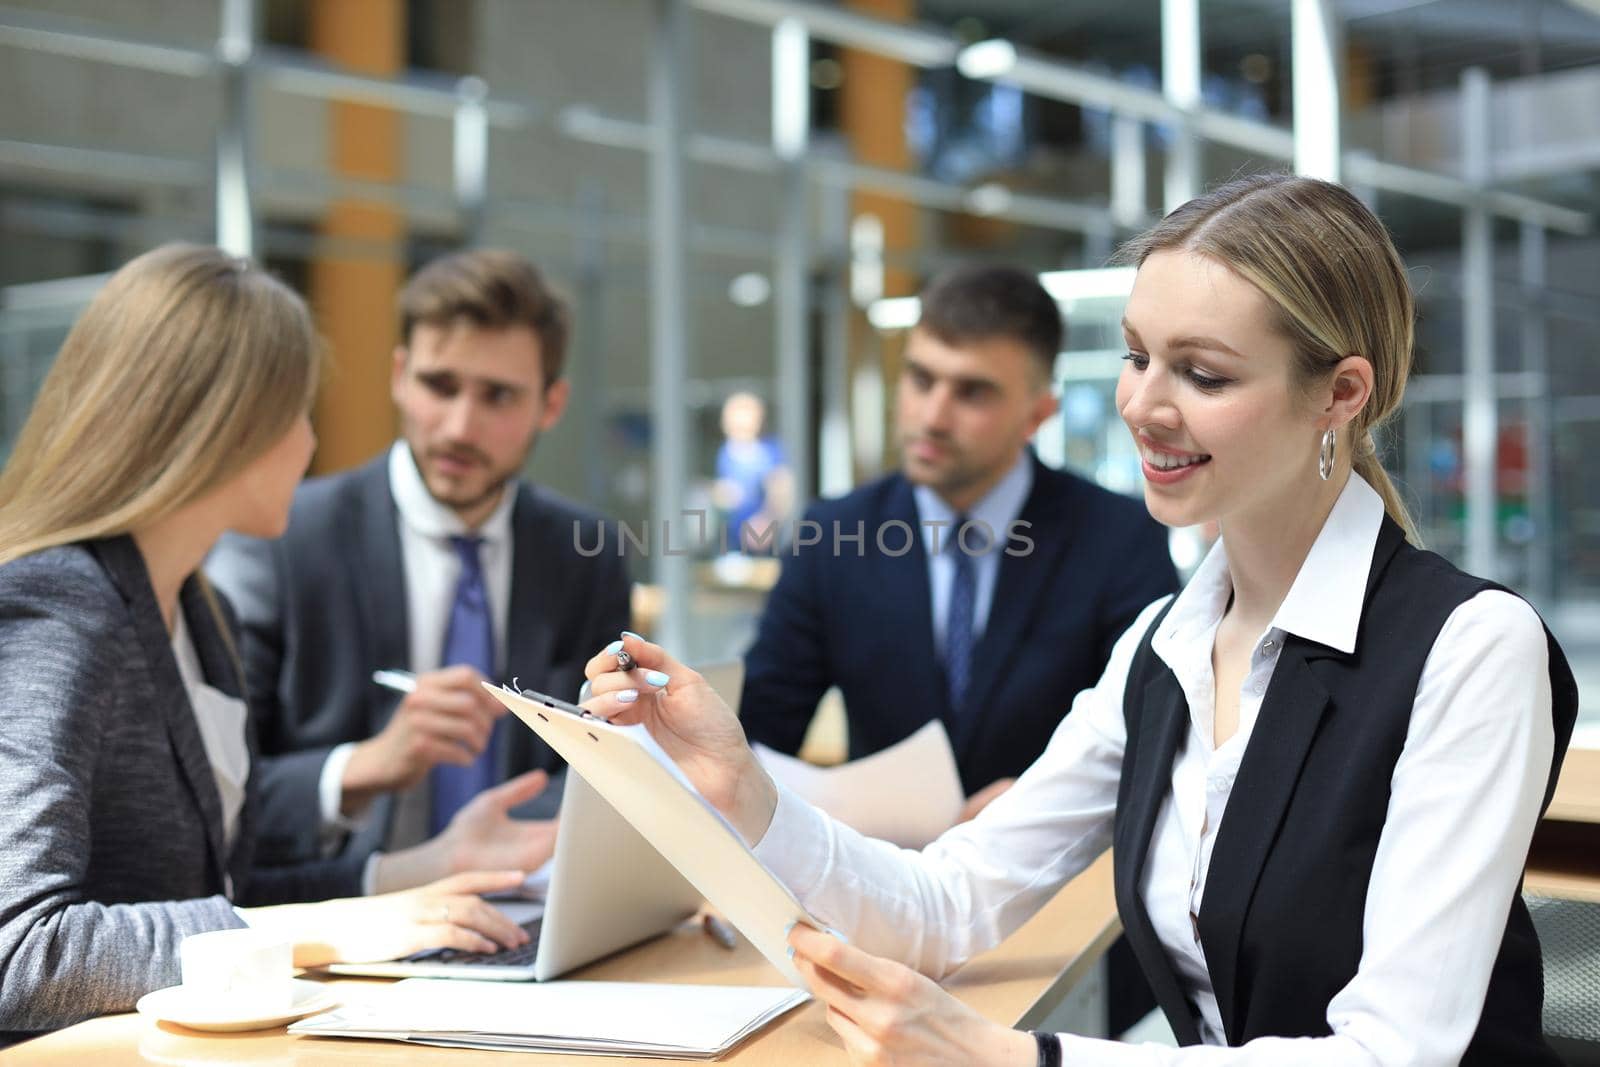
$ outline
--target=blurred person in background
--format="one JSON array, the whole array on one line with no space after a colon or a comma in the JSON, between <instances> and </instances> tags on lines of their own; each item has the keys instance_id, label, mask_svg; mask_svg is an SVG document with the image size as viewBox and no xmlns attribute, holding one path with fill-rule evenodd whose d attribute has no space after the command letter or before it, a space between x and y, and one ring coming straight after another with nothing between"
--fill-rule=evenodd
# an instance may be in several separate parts
<instances>
[{"instance_id":1,"label":"blurred person in background","mask_svg":"<svg viewBox=\"0 0 1600 1067\"><path fill-rule=\"evenodd\" d=\"M788 554L749 651L740 709L747 735L783 753L796 753L824 692L837 685L845 702L852 760L879 752L935 719L945 724L969 801L963 818L973 817L1043 751L1057 722L1058 700L1095 683L1115 641L1145 604L1178 586L1164 530L1134 501L1040 462L1028 441L1057 407L1051 378L1064 333L1058 306L1031 272L1008 266L961 267L935 279L922 293L920 322L909 333L895 395L901 470L838 499L815 503L804 516L822 530L819 541ZM907 671L884 671L890 659L915 665Z\"/></svg>"},{"instance_id":2,"label":"blurred person in background","mask_svg":"<svg viewBox=\"0 0 1600 1067\"><path fill-rule=\"evenodd\" d=\"M713 497L728 532L727 543L746 553L771 553L781 541L772 527L787 518L792 506L793 482L781 444L774 438L763 434L766 415L765 403L753 393L741 391L729 395L722 406L721 421L724 440L717 453Z\"/></svg>"}]
</instances>

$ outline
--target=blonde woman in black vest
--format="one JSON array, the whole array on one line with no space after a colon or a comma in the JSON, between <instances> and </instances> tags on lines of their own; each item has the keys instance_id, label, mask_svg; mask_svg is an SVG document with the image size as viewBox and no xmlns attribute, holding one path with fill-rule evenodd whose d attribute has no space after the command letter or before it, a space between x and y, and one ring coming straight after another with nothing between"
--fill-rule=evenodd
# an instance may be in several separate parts
<instances>
[{"instance_id":1,"label":"blonde woman in black vest","mask_svg":"<svg viewBox=\"0 0 1600 1067\"><path fill-rule=\"evenodd\" d=\"M643 722L812 912L851 940L796 928L789 943L854 1061L873 1064L1408 1065L1559 1063L1542 1038L1540 948L1518 891L1530 835L1551 791L1576 711L1576 690L1561 651L1526 602L1417 548L1408 515L1374 455L1371 430L1398 408L1413 352L1413 304L1402 264L1380 222L1344 188L1311 179L1269 176L1239 180L1182 206L1126 250L1139 269L1123 322L1128 352L1116 403L1143 456L1148 508L1169 526L1219 521L1223 536L1182 593L1151 605L1120 640L1099 684L1075 697L1043 756L1004 797L918 854L863 838L777 788L750 755L737 721L717 694L658 647L627 637L637 670L624 674L606 652L591 660L592 710L617 722ZM1118 912L1181 1049L1013 1031L977 1016L932 982L1010 933L1106 848L1115 845ZM641 668L670 673L664 693L639 682ZM884 672L930 669L927 664L882 663Z\"/></svg>"}]
</instances>

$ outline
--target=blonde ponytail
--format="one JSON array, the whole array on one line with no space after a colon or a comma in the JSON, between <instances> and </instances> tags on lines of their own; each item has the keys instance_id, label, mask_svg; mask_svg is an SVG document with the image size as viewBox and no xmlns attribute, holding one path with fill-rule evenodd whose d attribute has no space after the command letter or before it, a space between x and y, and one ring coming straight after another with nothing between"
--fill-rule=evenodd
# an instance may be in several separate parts
<instances>
[{"instance_id":1,"label":"blonde ponytail","mask_svg":"<svg viewBox=\"0 0 1600 1067\"><path fill-rule=\"evenodd\" d=\"M1409 542L1418 547L1423 547L1421 536L1396 486L1374 451L1354 456L1353 468L1379 495L1389 516L1400 526Z\"/></svg>"}]
</instances>

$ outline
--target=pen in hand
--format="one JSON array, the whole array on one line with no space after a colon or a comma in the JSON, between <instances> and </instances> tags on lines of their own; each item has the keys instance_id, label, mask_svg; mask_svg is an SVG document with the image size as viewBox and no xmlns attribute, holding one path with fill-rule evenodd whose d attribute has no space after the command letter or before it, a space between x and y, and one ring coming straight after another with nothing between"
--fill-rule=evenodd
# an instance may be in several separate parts
<instances>
[{"instance_id":1,"label":"pen in hand","mask_svg":"<svg viewBox=\"0 0 1600 1067\"><path fill-rule=\"evenodd\" d=\"M371 677L372 682L400 693L408 694L415 691L417 684L415 673L406 670L394 669L380 669L374 671Z\"/></svg>"}]
</instances>

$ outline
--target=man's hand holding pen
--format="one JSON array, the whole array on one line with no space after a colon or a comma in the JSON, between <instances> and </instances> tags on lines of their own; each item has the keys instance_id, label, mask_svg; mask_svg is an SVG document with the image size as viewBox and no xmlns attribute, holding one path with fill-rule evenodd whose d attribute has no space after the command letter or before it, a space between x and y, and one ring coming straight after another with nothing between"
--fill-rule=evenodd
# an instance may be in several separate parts
<instances>
[{"instance_id":1,"label":"man's hand holding pen","mask_svg":"<svg viewBox=\"0 0 1600 1067\"><path fill-rule=\"evenodd\" d=\"M406 789L421 781L436 764L468 765L486 748L494 724L507 710L482 689L483 676L471 666L457 666L415 675L414 688L405 695L388 722L377 735L356 745L344 772L341 808L347 816L357 815L376 794Z\"/></svg>"},{"instance_id":2,"label":"man's hand holding pen","mask_svg":"<svg viewBox=\"0 0 1600 1067\"><path fill-rule=\"evenodd\" d=\"M417 886L459 872L507 869L533 870L543 865L553 852L557 821L512 818L511 810L539 795L549 782L545 771L538 770L522 774L483 792L459 810L442 833L416 846L379 855L373 877L377 893ZM395 716L396 720L407 707L426 707L430 691L439 688L448 694L463 680L481 678L474 669L462 667L419 675L404 670L386 669L373 672L373 682L406 695ZM446 739L447 757L427 762L422 774L439 762L456 762L467 749L461 741ZM464 715L477 719L478 709L451 696L451 705L464 708ZM488 736L486 728L473 755L482 750ZM412 726L421 721L418 712L411 711ZM420 691L425 699L412 701Z\"/></svg>"}]
</instances>

